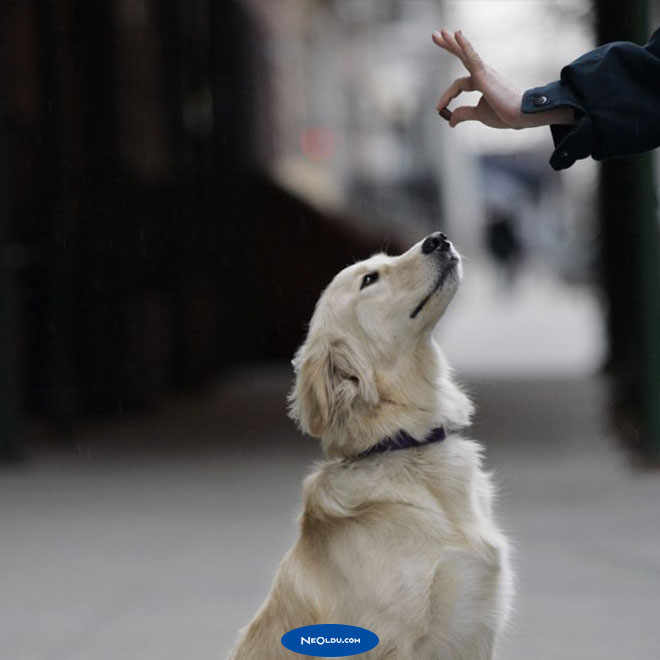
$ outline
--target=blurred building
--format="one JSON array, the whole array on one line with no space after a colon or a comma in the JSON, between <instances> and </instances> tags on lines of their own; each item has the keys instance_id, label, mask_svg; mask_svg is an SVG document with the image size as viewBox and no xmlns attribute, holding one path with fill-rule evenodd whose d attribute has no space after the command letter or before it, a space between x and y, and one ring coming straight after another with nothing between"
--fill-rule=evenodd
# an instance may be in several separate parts
<instances>
[{"instance_id":1,"label":"blurred building","mask_svg":"<svg viewBox=\"0 0 660 660\"><path fill-rule=\"evenodd\" d=\"M250 2L267 36L263 45L270 65L268 78L272 89L269 169L282 182L322 205L348 208L360 215L365 226L379 230L396 223L404 232L419 231L442 221L440 154L442 139L434 109L437 86L428 83L437 78L437 62L428 56L430 27L439 23L442 2L410 3L399 0L344 2L282 0L278 2Z\"/></svg>"},{"instance_id":2,"label":"blurred building","mask_svg":"<svg viewBox=\"0 0 660 660\"><path fill-rule=\"evenodd\" d=\"M6 420L31 414L55 422L63 429L83 415L114 415L149 404L169 389L200 385L225 365L247 360L291 357L320 290L343 265L378 250L386 241L397 247L396 231L373 228L350 217L343 202L330 206L323 203L333 185L345 198L350 194L349 135L343 133L342 113L349 114L350 101L340 97L353 60L334 60L333 51L350 42L350 24L374 16L389 20L373 2L366 16L346 17L334 3L206 2L5 3L2 7L3 48L0 55L5 85L3 133L5 181L2 218L5 262L3 322L7 367ZM7 420L4 435L7 447L15 428ZM311 43L316 32L323 47Z\"/></svg>"}]
</instances>

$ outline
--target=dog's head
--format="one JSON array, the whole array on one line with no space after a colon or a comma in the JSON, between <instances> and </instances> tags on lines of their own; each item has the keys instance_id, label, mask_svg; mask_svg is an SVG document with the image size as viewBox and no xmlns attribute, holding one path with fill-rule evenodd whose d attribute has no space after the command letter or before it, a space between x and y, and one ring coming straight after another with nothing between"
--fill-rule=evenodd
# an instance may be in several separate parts
<instances>
[{"instance_id":1,"label":"dog's head","mask_svg":"<svg viewBox=\"0 0 660 660\"><path fill-rule=\"evenodd\" d=\"M432 339L432 332L454 295L462 276L461 258L444 234L438 232L425 238L402 255L395 257L380 254L346 268L337 275L319 299L310 324L307 338L294 359L296 382L290 397L290 413L305 433L331 440L330 454L354 454L403 427L410 432L423 432L424 425L441 423L460 426L468 423L472 406L451 380L449 370Z\"/></svg>"}]
</instances>

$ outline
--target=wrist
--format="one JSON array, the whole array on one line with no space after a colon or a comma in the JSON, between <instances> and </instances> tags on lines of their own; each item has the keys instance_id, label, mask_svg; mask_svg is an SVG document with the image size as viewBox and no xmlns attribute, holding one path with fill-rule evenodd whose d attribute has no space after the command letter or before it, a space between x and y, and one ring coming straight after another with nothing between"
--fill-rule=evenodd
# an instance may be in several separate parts
<instances>
[{"instance_id":1,"label":"wrist","mask_svg":"<svg viewBox=\"0 0 660 660\"><path fill-rule=\"evenodd\" d=\"M575 123L575 109L569 105L552 108L546 111L542 111L531 113L520 112L520 126L517 128L528 128L552 125L571 125Z\"/></svg>"}]
</instances>

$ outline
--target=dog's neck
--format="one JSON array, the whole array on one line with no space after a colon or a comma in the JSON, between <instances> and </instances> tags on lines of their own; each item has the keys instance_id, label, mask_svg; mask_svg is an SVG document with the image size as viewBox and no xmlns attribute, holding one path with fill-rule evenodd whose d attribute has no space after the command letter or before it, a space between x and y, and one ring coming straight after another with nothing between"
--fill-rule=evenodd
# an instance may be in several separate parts
<instances>
[{"instance_id":1,"label":"dog's neck","mask_svg":"<svg viewBox=\"0 0 660 660\"><path fill-rule=\"evenodd\" d=\"M433 443L444 441L447 436L444 426L440 426L431 430L422 440L418 440L408 433L402 430L392 436L384 438L380 442L358 456L358 458L362 458L379 453L404 449L420 447Z\"/></svg>"},{"instance_id":2,"label":"dog's neck","mask_svg":"<svg viewBox=\"0 0 660 660\"><path fill-rule=\"evenodd\" d=\"M472 407L468 399L453 382L450 369L434 341L430 337L419 342L414 351L406 352L398 358L396 365L387 369L381 367L376 371L375 380L380 399L376 404L353 405L335 418L330 426L324 430L322 441L324 452L328 458L355 458L379 444L383 438L392 438L402 431L415 438L424 438L435 428L442 426L449 432L468 425Z\"/></svg>"}]
</instances>

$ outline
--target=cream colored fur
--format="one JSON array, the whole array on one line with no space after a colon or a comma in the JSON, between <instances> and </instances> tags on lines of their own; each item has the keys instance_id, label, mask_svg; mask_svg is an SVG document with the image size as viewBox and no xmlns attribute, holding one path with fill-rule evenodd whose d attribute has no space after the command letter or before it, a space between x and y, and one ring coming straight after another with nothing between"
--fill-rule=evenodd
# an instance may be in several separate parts
<instances>
[{"instance_id":1,"label":"cream colored fur","mask_svg":"<svg viewBox=\"0 0 660 660\"><path fill-rule=\"evenodd\" d=\"M377 660L490 660L494 655L494 644L508 617L512 590L507 541L494 523L492 509L493 487L482 467L481 446L456 432L469 424L473 406L457 386L432 334L461 278L461 262L455 250L423 254L420 242L398 258L380 254L340 272L319 299L307 336L294 361L297 377L290 399L290 413L306 433L321 437L326 457L304 481L299 537L282 561L270 593L251 623L241 632L229 660L289 660L296 655L282 647L280 637L290 629L310 624L341 623L364 627L376 633L381 641L375 649L355 657ZM420 439L441 423L449 433L445 442L360 457L360 453L401 429ZM378 280L362 288L365 275L378 272ZM411 312L432 292L426 304L414 319Z\"/></svg>"}]
</instances>

